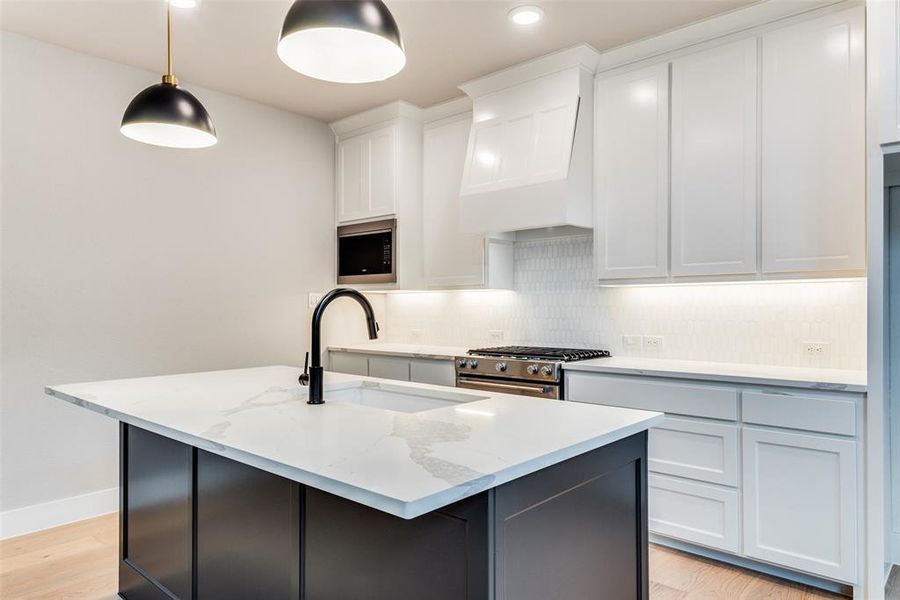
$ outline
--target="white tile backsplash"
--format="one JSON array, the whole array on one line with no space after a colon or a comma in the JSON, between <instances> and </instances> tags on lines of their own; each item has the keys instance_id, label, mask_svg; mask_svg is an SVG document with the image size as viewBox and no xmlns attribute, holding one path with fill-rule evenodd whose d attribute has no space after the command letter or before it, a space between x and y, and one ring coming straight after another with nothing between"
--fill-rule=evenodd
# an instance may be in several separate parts
<instances>
[{"instance_id":1,"label":"white tile backsplash","mask_svg":"<svg viewBox=\"0 0 900 600\"><path fill-rule=\"evenodd\" d=\"M619 356L643 355L662 358L855 369L866 368L866 284L864 279L847 280L644 286L601 288L594 286L592 270L592 241L590 235L516 243L515 291L417 292L388 294L381 320L387 342L412 342L414 335L426 343L469 346L492 345L490 331L503 331L503 344L527 343L606 348ZM662 336L664 342L658 350L624 347L622 335ZM828 342L828 354L812 358L804 352L803 342Z\"/></svg>"}]
</instances>

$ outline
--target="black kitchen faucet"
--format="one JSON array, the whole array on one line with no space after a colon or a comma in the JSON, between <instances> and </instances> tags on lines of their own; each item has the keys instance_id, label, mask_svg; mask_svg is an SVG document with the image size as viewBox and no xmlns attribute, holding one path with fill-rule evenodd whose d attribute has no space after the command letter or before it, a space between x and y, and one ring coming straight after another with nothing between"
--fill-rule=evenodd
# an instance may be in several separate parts
<instances>
[{"instance_id":1,"label":"black kitchen faucet","mask_svg":"<svg viewBox=\"0 0 900 600\"><path fill-rule=\"evenodd\" d=\"M312 363L299 378L300 384L309 386L309 398L307 403L313 405L323 404L323 368L321 364L321 321L326 307L334 300L342 296L350 297L357 301L365 312L369 339L376 339L378 335L378 327L371 304L359 291L348 288L335 288L324 295L317 305L313 313L311 329L311 347Z\"/></svg>"}]
</instances>

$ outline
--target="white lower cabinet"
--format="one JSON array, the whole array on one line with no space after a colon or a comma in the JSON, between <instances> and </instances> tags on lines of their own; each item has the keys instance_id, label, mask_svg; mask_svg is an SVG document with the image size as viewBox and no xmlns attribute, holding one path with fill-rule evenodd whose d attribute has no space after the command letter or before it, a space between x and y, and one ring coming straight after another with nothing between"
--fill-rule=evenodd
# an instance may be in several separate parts
<instances>
[{"instance_id":1,"label":"white lower cabinet","mask_svg":"<svg viewBox=\"0 0 900 600\"><path fill-rule=\"evenodd\" d=\"M573 401L665 412L665 420L648 433L648 494L649 530L663 544L666 538L711 549L782 568L851 585L858 582L858 507L862 501L858 475L864 394L850 393L643 376L566 371L565 398Z\"/></svg>"},{"instance_id":2,"label":"white lower cabinet","mask_svg":"<svg viewBox=\"0 0 900 600\"><path fill-rule=\"evenodd\" d=\"M347 374L436 385L455 386L455 371L453 359L413 358L398 356L390 356L340 351L329 351L329 371Z\"/></svg>"},{"instance_id":3,"label":"white lower cabinet","mask_svg":"<svg viewBox=\"0 0 900 600\"><path fill-rule=\"evenodd\" d=\"M451 387L455 387L455 368L452 360L418 359L410 359L409 380L416 383L422 383L436 385L441 385Z\"/></svg>"},{"instance_id":4,"label":"white lower cabinet","mask_svg":"<svg viewBox=\"0 0 900 600\"><path fill-rule=\"evenodd\" d=\"M400 357L378 356L370 356L368 359L368 375L372 377L405 381L409 381L410 375L410 366L409 359Z\"/></svg>"},{"instance_id":5,"label":"white lower cabinet","mask_svg":"<svg viewBox=\"0 0 900 600\"><path fill-rule=\"evenodd\" d=\"M648 477L648 498L649 530L654 533L668 536L724 551L736 553L740 550L739 496L737 490L650 473Z\"/></svg>"},{"instance_id":6,"label":"white lower cabinet","mask_svg":"<svg viewBox=\"0 0 900 600\"><path fill-rule=\"evenodd\" d=\"M649 434L648 445L648 467L651 471L732 486L737 486L739 475L738 440L738 429L737 425L670 417L667 417L663 424L652 429Z\"/></svg>"},{"instance_id":7,"label":"white lower cabinet","mask_svg":"<svg viewBox=\"0 0 900 600\"><path fill-rule=\"evenodd\" d=\"M363 376L369 376L369 371L368 358L362 355L342 352L331 352L329 358L330 358L329 369L334 372Z\"/></svg>"},{"instance_id":8,"label":"white lower cabinet","mask_svg":"<svg viewBox=\"0 0 900 600\"><path fill-rule=\"evenodd\" d=\"M852 440L782 431L776 431L745 427L743 431L744 555L842 581L853 582L856 578L857 501L856 494L856 442Z\"/></svg>"}]
</instances>

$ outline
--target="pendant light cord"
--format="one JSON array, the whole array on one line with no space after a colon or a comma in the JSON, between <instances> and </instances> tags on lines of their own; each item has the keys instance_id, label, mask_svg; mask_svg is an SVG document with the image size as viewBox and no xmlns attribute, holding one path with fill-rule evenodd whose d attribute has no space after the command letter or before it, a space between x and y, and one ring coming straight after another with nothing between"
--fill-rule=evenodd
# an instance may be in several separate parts
<instances>
[{"instance_id":1,"label":"pendant light cord","mask_svg":"<svg viewBox=\"0 0 900 600\"><path fill-rule=\"evenodd\" d=\"M167 35L167 60L166 73L162 79L163 83L167 83L173 85L177 85L178 81L173 72L173 57L172 34L172 22L171 3L167 0L166 5Z\"/></svg>"}]
</instances>

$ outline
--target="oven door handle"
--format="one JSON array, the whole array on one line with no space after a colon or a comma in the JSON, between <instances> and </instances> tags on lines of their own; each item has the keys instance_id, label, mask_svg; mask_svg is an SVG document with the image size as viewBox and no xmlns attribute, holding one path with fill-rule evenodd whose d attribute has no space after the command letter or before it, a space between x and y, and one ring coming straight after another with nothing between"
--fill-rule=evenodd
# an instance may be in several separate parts
<instances>
[{"instance_id":1,"label":"oven door handle","mask_svg":"<svg viewBox=\"0 0 900 600\"><path fill-rule=\"evenodd\" d=\"M505 390L530 394L538 393L544 395L551 395L555 386L543 384L527 385L520 385L509 383L504 383L479 379L474 379L469 377L459 376L457 387L467 387L467 384L481 388Z\"/></svg>"}]
</instances>

